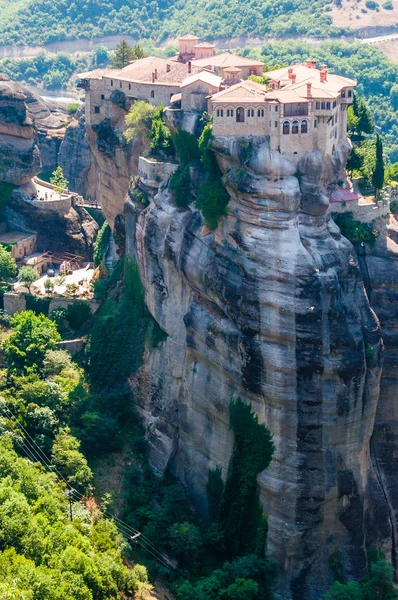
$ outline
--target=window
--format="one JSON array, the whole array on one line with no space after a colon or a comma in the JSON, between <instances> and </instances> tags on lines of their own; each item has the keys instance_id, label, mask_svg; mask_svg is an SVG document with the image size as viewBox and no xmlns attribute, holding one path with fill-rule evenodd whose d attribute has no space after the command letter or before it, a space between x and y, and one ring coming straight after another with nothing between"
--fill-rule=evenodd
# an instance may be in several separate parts
<instances>
[{"instance_id":1,"label":"window","mask_svg":"<svg viewBox=\"0 0 398 600\"><path fill-rule=\"evenodd\" d=\"M316 102L316 109L319 110L320 108L320 102Z\"/></svg>"},{"instance_id":2,"label":"window","mask_svg":"<svg viewBox=\"0 0 398 600\"><path fill-rule=\"evenodd\" d=\"M154 98L155 96L155 94L153 90L151 92L151 98Z\"/></svg>"},{"instance_id":3,"label":"window","mask_svg":"<svg viewBox=\"0 0 398 600\"><path fill-rule=\"evenodd\" d=\"M352 91L350 90L348 90L348 97L351 98L352 96Z\"/></svg>"},{"instance_id":4,"label":"window","mask_svg":"<svg viewBox=\"0 0 398 600\"><path fill-rule=\"evenodd\" d=\"M333 103L333 108L337 107L336 106L336 99Z\"/></svg>"},{"instance_id":5,"label":"window","mask_svg":"<svg viewBox=\"0 0 398 600\"><path fill-rule=\"evenodd\" d=\"M122 88L122 81L120 81L120 88Z\"/></svg>"},{"instance_id":6,"label":"window","mask_svg":"<svg viewBox=\"0 0 398 600\"><path fill-rule=\"evenodd\" d=\"M264 117L264 109L258 109L257 116L260 117Z\"/></svg>"},{"instance_id":7,"label":"window","mask_svg":"<svg viewBox=\"0 0 398 600\"><path fill-rule=\"evenodd\" d=\"M304 134L308 132L308 122L307 120L303 120L301 123L301 133Z\"/></svg>"},{"instance_id":8,"label":"window","mask_svg":"<svg viewBox=\"0 0 398 600\"><path fill-rule=\"evenodd\" d=\"M220 112L220 116L223 117L223 109L221 109Z\"/></svg>"},{"instance_id":9,"label":"window","mask_svg":"<svg viewBox=\"0 0 398 600\"><path fill-rule=\"evenodd\" d=\"M104 101L105 97L102 93L101 98L102 101L103 99Z\"/></svg>"},{"instance_id":10,"label":"window","mask_svg":"<svg viewBox=\"0 0 398 600\"><path fill-rule=\"evenodd\" d=\"M254 109L249 109L248 112L248 117L254 117Z\"/></svg>"},{"instance_id":11,"label":"window","mask_svg":"<svg viewBox=\"0 0 398 600\"><path fill-rule=\"evenodd\" d=\"M326 104L326 109L329 110L331 109L331 104L332 103L328 102Z\"/></svg>"},{"instance_id":12,"label":"window","mask_svg":"<svg viewBox=\"0 0 398 600\"><path fill-rule=\"evenodd\" d=\"M315 120L314 123L314 128L317 128L317 120Z\"/></svg>"},{"instance_id":13,"label":"window","mask_svg":"<svg viewBox=\"0 0 398 600\"><path fill-rule=\"evenodd\" d=\"M283 124L283 134L286 135L290 133L290 126L289 121L285 121Z\"/></svg>"},{"instance_id":14,"label":"window","mask_svg":"<svg viewBox=\"0 0 398 600\"><path fill-rule=\"evenodd\" d=\"M292 124L292 134L298 134L299 132L299 122L297 121L293 121Z\"/></svg>"},{"instance_id":15,"label":"window","mask_svg":"<svg viewBox=\"0 0 398 600\"><path fill-rule=\"evenodd\" d=\"M227 109L227 117L233 117L233 110L231 109Z\"/></svg>"},{"instance_id":16,"label":"window","mask_svg":"<svg viewBox=\"0 0 398 600\"><path fill-rule=\"evenodd\" d=\"M111 80L111 87L113 87L113 80Z\"/></svg>"},{"instance_id":17,"label":"window","mask_svg":"<svg viewBox=\"0 0 398 600\"><path fill-rule=\"evenodd\" d=\"M278 126L278 121L274 121L274 127L277 128Z\"/></svg>"},{"instance_id":18,"label":"window","mask_svg":"<svg viewBox=\"0 0 398 600\"><path fill-rule=\"evenodd\" d=\"M277 105L275 107L275 112L278 112L279 109Z\"/></svg>"},{"instance_id":19,"label":"window","mask_svg":"<svg viewBox=\"0 0 398 600\"><path fill-rule=\"evenodd\" d=\"M257 71L256 73L256 68L250 68L250 75L256 75Z\"/></svg>"},{"instance_id":20,"label":"window","mask_svg":"<svg viewBox=\"0 0 398 600\"><path fill-rule=\"evenodd\" d=\"M292 103L284 104L284 116L286 117L297 116L307 116L308 114L308 103L304 102L300 103Z\"/></svg>"},{"instance_id":21,"label":"window","mask_svg":"<svg viewBox=\"0 0 398 600\"><path fill-rule=\"evenodd\" d=\"M236 109L236 122L244 122L245 118L245 115L244 108L240 107Z\"/></svg>"},{"instance_id":22,"label":"window","mask_svg":"<svg viewBox=\"0 0 398 600\"><path fill-rule=\"evenodd\" d=\"M129 90L131 90L131 83L129 83ZM171 93L171 95L172 95L172 94Z\"/></svg>"},{"instance_id":23,"label":"window","mask_svg":"<svg viewBox=\"0 0 398 600\"><path fill-rule=\"evenodd\" d=\"M231 108L230 114L231 112L230 116L233 117L234 116L234 112Z\"/></svg>"},{"instance_id":24,"label":"window","mask_svg":"<svg viewBox=\"0 0 398 600\"><path fill-rule=\"evenodd\" d=\"M217 109L217 117L223 117L223 110L221 109Z\"/></svg>"},{"instance_id":25,"label":"window","mask_svg":"<svg viewBox=\"0 0 398 600\"><path fill-rule=\"evenodd\" d=\"M344 98L345 98L345 91L344 89L341 93L341 97Z\"/></svg>"},{"instance_id":26,"label":"window","mask_svg":"<svg viewBox=\"0 0 398 600\"><path fill-rule=\"evenodd\" d=\"M100 112L100 108L99 106L95 106L94 109L95 114L99 114Z\"/></svg>"}]
</instances>

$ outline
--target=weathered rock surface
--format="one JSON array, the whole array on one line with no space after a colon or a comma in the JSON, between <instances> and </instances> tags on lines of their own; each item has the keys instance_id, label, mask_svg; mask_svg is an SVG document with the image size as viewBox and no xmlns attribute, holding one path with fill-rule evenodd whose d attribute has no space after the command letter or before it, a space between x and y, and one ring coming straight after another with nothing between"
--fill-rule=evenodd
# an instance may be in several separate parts
<instances>
[{"instance_id":1,"label":"weathered rock surface","mask_svg":"<svg viewBox=\"0 0 398 600\"><path fill-rule=\"evenodd\" d=\"M5 74L0 74L0 181L18 186L26 183L41 170L41 162L39 149L37 145L37 133L33 117L27 106L28 97L26 92L19 84L12 82Z\"/></svg>"},{"instance_id":2,"label":"weathered rock surface","mask_svg":"<svg viewBox=\"0 0 398 600\"><path fill-rule=\"evenodd\" d=\"M69 183L69 188L81 195L86 197L90 195L92 199L97 199L98 191L98 187L97 182L99 178L95 158L86 139L85 117L77 115L68 126L59 149L58 159L58 163L63 169L64 174Z\"/></svg>"},{"instance_id":3,"label":"weathered rock surface","mask_svg":"<svg viewBox=\"0 0 398 600\"><path fill-rule=\"evenodd\" d=\"M50 251L62 253L66 251L78 254L88 259L92 259L93 244L98 230L98 223L82 208L72 208L65 214L60 214L55 211L42 210L38 204L34 205L23 200L18 192L15 192L4 208L4 213L7 221L11 226L37 232L37 246L39 251Z\"/></svg>"},{"instance_id":4,"label":"weathered rock surface","mask_svg":"<svg viewBox=\"0 0 398 600\"><path fill-rule=\"evenodd\" d=\"M332 162L316 151L306 156L299 165L299 178L294 165L270 149L265 138L251 138L251 157L242 164L241 140L218 139L216 151L230 197L229 216L222 219L216 232L204 236L203 219L196 209L176 209L165 180L151 194L150 206L142 211L129 199L124 208L127 253L138 259L149 311L168 335L167 341L147 355L142 368L132 382L147 426L151 462L159 473L168 467L186 484L198 508L206 514L206 487L209 469L219 466L226 478L233 440L229 427L228 403L237 396L250 403L261 421L273 433L276 449L271 466L258 477L261 499L269 522L268 552L278 560L281 570L277 596L284 600L317 600L334 579L327 560L337 550L347 577L361 578L366 566L365 544L377 538L375 526L381 516L383 527L378 540L391 552L391 526L379 469L371 458L370 443L378 402L383 348L379 322L369 304L355 251L331 219L328 203L329 191L341 179L349 147L342 144Z\"/></svg>"}]
</instances>

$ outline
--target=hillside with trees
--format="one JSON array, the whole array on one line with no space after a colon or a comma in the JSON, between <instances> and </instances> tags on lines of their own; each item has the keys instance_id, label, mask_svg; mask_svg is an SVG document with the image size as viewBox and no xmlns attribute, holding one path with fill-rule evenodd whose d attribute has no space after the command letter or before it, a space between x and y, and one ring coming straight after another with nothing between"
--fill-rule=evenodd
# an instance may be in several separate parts
<instances>
[{"instance_id":1,"label":"hillside with trees","mask_svg":"<svg viewBox=\"0 0 398 600\"><path fill-rule=\"evenodd\" d=\"M204 0L181 2L174 0L155 0L143 3L138 0L76 0L72 2L65 0L54 2L50 0L15 0L11 3L7 0L0 0L0 44L43 44L52 42L105 35L125 34L141 39L150 38L159 42L176 35L190 31L208 39L237 37L242 35L250 37L298 35L309 35L321 37L340 35L347 29L334 27L327 7L332 6L331 0L286 0L276 3L271 0L253 0L238 5L232 0L221 3L209 3ZM207 18L211 10L212 18Z\"/></svg>"}]
</instances>

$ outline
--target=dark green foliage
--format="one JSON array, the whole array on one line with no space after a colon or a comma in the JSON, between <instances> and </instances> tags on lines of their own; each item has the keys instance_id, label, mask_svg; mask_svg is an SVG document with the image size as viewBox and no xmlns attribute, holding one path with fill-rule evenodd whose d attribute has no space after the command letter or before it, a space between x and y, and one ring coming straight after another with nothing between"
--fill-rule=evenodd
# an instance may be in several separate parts
<instances>
[{"instance_id":1,"label":"dark green foliage","mask_svg":"<svg viewBox=\"0 0 398 600\"><path fill-rule=\"evenodd\" d=\"M126 381L127 377L138 369L141 363L145 343L151 334L151 330L155 325L145 305L144 292L137 265L126 260L124 267L123 284L120 296L116 298L108 298L100 310L93 327L91 335L91 342L89 354L90 360L89 370L91 379L96 389L111 389Z\"/></svg>"},{"instance_id":2,"label":"dark green foliage","mask_svg":"<svg viewBox=\"0 0 398 600\"><path fill-rule=\"evenodd\" d=\"M368 553L368 569L366 577L360 582L351 581L347 583L343 583L335 582L326 595L326 600L371 600L375 599L386 600L398 600L398 590L394 584L394 570L391 564L389 564L381 553L376 551Z\"/></svg>"},{"instance_id":3,"label":"dark green foliage","mask_svg":"<svg viewBox=\"0 0 398 600\"><path fill-rule=\"evenodd\" d=\"M390 209L391 213L396 214L398 213L398 200L392 200L390 204Z\"/></svg>"},{"instance_id":4,"label":"dark green foliage","mask_svg":"<svg viewBox=\"0 0 398 600\"><path fill-rule=\"evenodd\" d=\"M42 314L48 317L49 307L51 300L50 298L43 298L35 296L31 294L25 294L26 310L32 311L36 314Z\"/></svg>"},{"instance_id":5,"label":"dark green foliage","mask_svg":"<svg viewBox=\"0 0 398 600\"><path fill-rule=\"evenodd\" d=\"M373 227L371 223L364 223L354 220L352 211L345 213L332 213L333 219L340 229L343 236L350 240L353 244L363 242L369 243L372 247L373 246L377 237L378 233Z\"/></svg>"},{"instance_id":6,"label":"dark green foliage","mask_svg":"<svg viewBox=\"0 0 398 600\"><path fill-rule=\"evenodd\" d=\"M344 582L344 569L342 564L340 552L336 551L330 555L328 561L330 567L336 579L336 581L341 583Z\"/></svg>"},{"instance_id":7,"label":"dark green foliage","mask_svg":"<svg viewBox=\"0 0 398 600\"><path fill-rule=\"evenodd\" d=\"M134 52L132 47L123 39L118 45L115 50L113 54L111 62L112 62L112 67L117 69L121 69L128 65L130 61L132 61L134 57Z\"/></svg>"},{"instance_id":8,"label":"dark green foliage","mask_svg":"<svg viewBox=\"0 0 398 600\"><path fill-rule=\"evenodd\" d=\"M188 165L184 166L179 166L177 170L173 173L170 179L170 188L173 192L174 200L177 206L182 207L186 207L192 202L191 181L190 170Z\"/></svg>"},{"instance_id":9,"label":"dark green foliage","mask_svg":"<svg viewBox=\"0 0 398 600\"><path fill-rule=\"evenodd\" d=\"M92 315L90 306L87 302L81 301L76 301L71 304L69 304L66 313L66 318L71 328L76 331L80 330L83 326L90 319Z\"/></svg>"},{"instance_id":10,"label":"dark green foliage","mask_svg":"<svg viewBox=\"0 0 398 600\"><path fill-rule=\"evenodd\" d=\"M358 151L357 147L353 145L353 147L350 154L348 158L346 167L348 171L352 174L353 170L359 170L362 168L363 164L363 157Z\"/></svg>"},{"instance_id":11,"label":"dark green foliage","mask_svg":"<svg viewBox=\"0 0 398 600\"><path fill-rule=\"evenodd\" d=\"M1 182L0 185L0 208L2 208L9 200L15 188L15 186L7 183Z\"/></svg>"},{"instance_id":12,"label":"dark green foliage","mask_svg":"<svg viewBox=\"0 0 398 600\"><path fill-rule=\"evenodd\" d=\"M372 175L372 183L376 191L376 198L378 197L378 193L382 188L384 184L384 167L383 148L382 139L380 135L376 135L376 161L375 168Z\"/></svg>"},{"instance_id":13,"label":"dark green foliage","mask_svg":"<svg viewBox=\"0 0 398 600\"><path fill-rule=\"evenodd\" d=\"M58 327L62 325L66 320L67 312L66 308L62 307L57 307L52 310L52 311L50 315L51 320L52 320L56 323Z\"/></svg>"},{"instance_id":14,"label":"dark green foliage","mask_svg":"<svg viewBox=\"0 0 398 600\"><path fill-rule=\"evenodd\" d=\"M201 161L207 173L207 177L205 181L199 189L197 197L196 205L201 211L205 219L206 225L211 229L216 229L219 219L223 216L227 214L227 207L229 200L229 196L222 182L222 175L215 156L211 149L212 136L210 123L205 126L199 140L199 149L201 153Z\"/></svg>"},{"instance_id":15,"label":"dark green foliage","mask_svg":"<svg viewBox=\"0 0 398 600\"><path fill-rule=\"evenodd\" d=\"M262 509L260 504L257 483L257 475L267 467L271 461L274 449L271 435L265 426L259 424L257 418L252 412L251 407L243 402L239 398L230 404L230 426L234 434L234 449L230 467L230 473L225 486L224 502L222 510L222 522L224 526L226 543L229 552L232 556L255 551L257 547L257 539L263 526L262 519Z\"/></svg>"},{"instance_id":16,"label":"dark green foliage","mask_svg":"<svg viewBox=\"0 0 398 600\"><path fill-rule=\"evenodd\" d=\"M211 521L219 521L221 514L221 508L223 496L224 488L224 484L222 480L221 473L221 469L217 467L209 471L208 476L207 489L207 493L208 507L209 517Z\"/></svg>"},{"instance_id":17,"label":"dark green foliage","mask_svg":"<svg viewBox=\"0 0 398 600\"><path fill-rule=\"evenodd\" d=\"M98 266L103 260L109 244L110 230L109 224L105 220L102 226L98 233L94 246L94 256L93 254L94 262L94 266Z\"/></svg>"},{"instance_id":18,"label":"dark green foliage","mask_svg":"<svg viewBox=\"0 0 398 600\"><path fill-rule=\"evenodd\" d=\"M172 138L174 146L180 162L181 166L184 167L191 163L199 162L201 154L199 150L197 138L193 135L184 130L180 130L177 132L172 134Z\"/></svg>"},{"instance_id":19,"label":"dark green foliage","mask_svg":"<svg viewBox=\"0 0 398 600\"><path fill-rule=\"evenodd\" d=\"M80 104L76 102L77 103L71 103L67 105L67 110L68 114L73 115L76 113L80 106Z\"/></svg>"},{"instance_id":20,"label":"dark green foliage","mask_svg":"<svg viewBox=\"0 0 398 600\"><path fill-rule=\"evenodd\" d=\"M163 106L159 105L152 115L152 121L148 136L151 148L154 153L158 152L163 153L169 156L174 154L174 147L170 130L164 121L163 114Z\"/></svg>"}]
</instances>

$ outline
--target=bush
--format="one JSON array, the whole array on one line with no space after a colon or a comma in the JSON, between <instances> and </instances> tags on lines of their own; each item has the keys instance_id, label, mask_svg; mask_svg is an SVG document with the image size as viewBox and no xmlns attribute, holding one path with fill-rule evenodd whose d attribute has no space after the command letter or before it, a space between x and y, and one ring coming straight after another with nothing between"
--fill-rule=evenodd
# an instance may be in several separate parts
<instances>
[{"instance_id":1,"label":"bush","mask_svg":"<svg viewBox=\"0 0 398 600\"><path fill-rule=\"evenodd\" d=\"M392 214L397 214L398 212L398 200L393 200L395 201L391 201L390 206L390 210Z\"/></svg>"},{"instance_id":2,"label":"bush","mask_svg":"<svg viewBox=\"0 0 398 600\"><path fill-rule=\"evenodd\" d=\"M378 235L378 231L374 229L371 223L364 223L354 220L352 212L342 213L343 214L333 213L332 214L333 219L340 229L343 236L350 240L354 244L364 242L373 246Z\"/></svg>"},{"instance_id":3,"label":"bush","mask_svg":"<svg viewBox=\"0 0 398 600\"><path fill-rule=\"evenodd\" d=\"M393 5L391 0L388 0L382 4L382 7L386 10L393 10Z\"/></svg>"},{"instance_id":4,"label":"bush","mask_svg":"<svg viewBox=\"0 0 398 600\"><path fill-rule=\"evenodd\" d=\"M14 278L16 274L16 263L12 257L11 252L6 249L0 244L0 281L7 282Z\"/></svg>"},{"instance_id":5,"label":"bush","mask_svg":"<svg viewBox=\"0 0 398 600\"><path fill-rule=\"evenodd\" d=\"M94 266L99 266L103 259L108 248L110 235L110 228L109 224L105 221L102 226L98 233L94 246Z\"/></svg>"},{"instance_id":6,"label":"bush","mask_svg":"<svg viewBox=\"0 0 398 600\"><path fill-rule=\"evenodd\" d=\"M193 199L191 191L191 182L190 169L188 165L184 166L184 167L180 165L176 171L172 175L170 179L170 188L173 192L174 201L178 207L187 207L191 203Z\"/></svg>"},{"instance_id":7,"label":"bush","mask_svg":"<svg viewBox=\"0 0 398 600\"><path fill-rule=\"evenodd\" d=\"M51 320L52 320L56 323L58 327L62 325L65 322L66 318L67 312L66 308L62 307L57 307L52 310L52 311L50 315Z\"/></svg>"},{"instance_id":8,"label":"bush","mask_svg":"<svg viewBox=\"0 0 398 600\"><path fill-rule=\"evenodd\" d=\"M41 314L48 316L49 307L51 300L50 298L42 298L29 294L25 294L26 310L31 311L38 315Z\"/></svg>"},{"instance_id":9,"label":"bush","mask_svg":"<svg viewBox=\"0 0 398 600\"><path fill-rule=\"evenodd\" d=\"M366 0L366 2L365 4L367 9L372 10L377 10L379 7L378 3L373 0Z\"/></svg>"},{"instance_id":10,"label":"bush","mask_svg":"<svg viewBox=\"0 0 398 600\"><path fill-rule=\"evenodd\" d=\"M82 301L77 301L69 304L66 312L66 318L71 328L76 331L81 329L84 324L89 320L92 314L90 305L86 302Z\"/></svg>"},{"instance_id":11,"label":"bush","mask_svg":"<svg viewBox=\"0 0 398 600\"><path fill-rule=\"evenodd\" d=\"M67 110L68 114L73 115L75 114L80 107L80 104L78 103L71 103L67 105Z\"/></svg>"}]
</instances>

